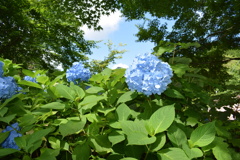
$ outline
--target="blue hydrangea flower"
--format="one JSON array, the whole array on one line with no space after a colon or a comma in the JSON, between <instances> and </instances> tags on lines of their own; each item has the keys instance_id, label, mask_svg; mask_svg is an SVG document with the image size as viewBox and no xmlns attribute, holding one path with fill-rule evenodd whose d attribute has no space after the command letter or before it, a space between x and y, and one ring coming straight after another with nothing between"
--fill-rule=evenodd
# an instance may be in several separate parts
<instances>
[{"instance_id":1,"label":"blue hydrangea flower","mask_svg":"<svg viewBox=\"0 0 240 160\"><path fill-rule=\"evenodd\" d=\"M4 64L1 60L0 62L0 77L3 77L3 66Z\"/></svg>"},{"instance_id":2,"label":"blue hydrangea flower","mask_svg":"<svg viewBox=\"0 0 240 160\"><path fill-rule=\"evenodd\" d=\"M10 133L8 137L1 143L1 146L4 148L11 148L15 149L20 150L18 146L17 147L15 140L14 142L14 138L19 137L20 137L23 135L17 132L18 131L20 130L20 126L19 128L18 123L15 123L11 125L6 127L6 129L2 131L3 133L6 132L10 131Z\"/></svg>"},{"instance_id":3,"label":"blue hydrangea flower","mask_svg":"<svg viewBox=\"0 0 240 160\"><path fill-rule=\"evenodd\" d=\"M91 73L89 69L83 67L85 66L80 62L74 62L72 67L69 69L67 69L66 73L66 77L69 82L74 82L75 84L81 81L86 81L91 77Z\"/></svg>"},{"instance_id":4,"label":"blue hydrangea flower","mask_svg":"<svg viewBox=\"0 0 240 160\"><path fill-rule=\"evenodd\" d=\"M16 83L15 82L14 78L9 76L10 77L0 77L0 100L5 99L11 98L15 93L16 95L16 91L18 91L18 87Z\"/></svg>"},{"instance_id":5,"label":"blue hydrangea flower","mask_svg":"<svg viewBox=\"0 0 240 160\"><path fill-rule=\"evenodd\" d=\"M24 80L29 81L36 83L37 83L36 78L33 78L29 76L25 76L24 79Z\"/></svg>"},{"instance_id":6,"label":"blue hydrangea flower","mask_svg":"<svg viewBox=\"0 0 240 160\"><path fill-rule=\"evenodd\" d=\"M159 94L159 95L167 89L167 85L172 82L171 81L171 76L172 78L173 74L172 70L169 64L160 60L155 56L151 54L142 54L144 55L139 55L134 59L133 63L126 71L125 76L126 78L126 82L130 90L136 90L148 96L154 94Z\"/></svg>"}]
</instances>

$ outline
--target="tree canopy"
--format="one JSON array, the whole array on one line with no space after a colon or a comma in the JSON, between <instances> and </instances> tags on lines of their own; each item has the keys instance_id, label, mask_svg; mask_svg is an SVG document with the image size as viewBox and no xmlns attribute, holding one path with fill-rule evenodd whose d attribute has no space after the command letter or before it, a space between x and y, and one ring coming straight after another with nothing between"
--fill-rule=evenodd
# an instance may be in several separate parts
<instances>
[{"instance_id":1,"label":"tree canopy","mask_svg":"<svg viewBox=\"0 0 240 160\"><path fill-rule=\"evenodd\" d=\"M9 1L0 1L0 57L10 59L14 62L23 64L24 66L42 68L51 68L57 64L62 63L64 67L71 65L75 61L84 61L88 59L86 55L91 54L91 47L94 47L95 42L85 40L83 36L84 34L80 27L86 24L89 28L93 28L98 31L102 28L98 24L101 15L107 15L116 10L118 4L113 0L97 0L99 1L91 0L44 0L13 0Z\"/></svg>"},{"instance_id":2,"label":"tree canopy","mask_svg":"<svg viewBox=\"0 0 240 160\"><path fill-rule=\"evenodd\" d=\"M222 64L226 62L224 55L225 51L231 49L239 49L240 45L240 28L238 23L240 20L240 4L238 0L220 0L216 1L202 0L189 0L185 1L165 0L121 0L123 14L130 20L137 19L144 19L147 21L143 24L138 26L140 31L136 35L139 41L150 41L156 43L155 51L157 52L160 47L168 47L170 43L175 44L174 54L172 53L166 52L162 55L163 57L184 56L191 58L193 60L191 64L193 66L207 69L206 74L211 77L216 77L222 79L226 78L226 72L223 71ZM161 19L173 20L175 23L171 31L167 31L167 24L162 24ZM194 45L187 49L181 50L181 46L178 42L185 43L199 43L201 47ZM146 19L145 15L149 13L154 19Z\"/></svg>"}]
</instances>

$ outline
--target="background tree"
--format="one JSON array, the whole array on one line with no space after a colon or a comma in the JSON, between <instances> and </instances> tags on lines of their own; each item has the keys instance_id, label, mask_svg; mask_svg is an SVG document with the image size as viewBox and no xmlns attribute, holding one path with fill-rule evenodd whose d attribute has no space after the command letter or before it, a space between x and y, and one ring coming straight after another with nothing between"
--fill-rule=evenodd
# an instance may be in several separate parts
<instances>
[{"instance_id":1,"label":"background tree","mask_svg":"<svg viewBox=\"0 0 240 160\"><path fill-rule=\"evenodd\" d=\"M165 0L121 0L123 14L130 20L137 19L146 19L145 23L139 26L139 31L136 35L139 41L149 41L154 42L157 46L155 49L156 53L160 47L168 47L171 43L175 44L175 48L174 53L165 52L162 56L167 58L175 56L183 56L191 58L192 60L191 66L202 68L202 73L209 77L218 78L221 82L228 77L226 72L221 64L226 63L224 55L225 51L229 49L239 49L240 43L240 28L238 24L240 20L240 2L237 0L220 0L216 1L200 0L189 0L185 1ZM190 43L197 42L201 45L198 48L194 46L190 47L187 49L182 50L178 42L185 43ZM175 20L172 31L168 32L167 29L167 24L162 24L160 19ZM144 17L148 13L155 18L150 20Z\"/></svg>"},{"instance_id":2,"label":"background tree","mask_svg":"<svg viewBox=\"0 0 240 160\"><path fill-rule=\"evenodd\" d=\"M96 30L100 30L101 28L98 24L101 15L107 15L114 11L117 6L115 0L97 0L99 1L91 0L44 0L12 0L10 1L0 1L0 57L13 60L16 63L22 63L24 66L40 68L52 68L60 63L65 67L72 64L72 62L81 60L84 61L88 59L86 55L91 54L90 48L95 46L95 42L85 40L83 36L84 34L80 27L86 24L89 28L93 28Z\"/></svg>"}]
</instances>

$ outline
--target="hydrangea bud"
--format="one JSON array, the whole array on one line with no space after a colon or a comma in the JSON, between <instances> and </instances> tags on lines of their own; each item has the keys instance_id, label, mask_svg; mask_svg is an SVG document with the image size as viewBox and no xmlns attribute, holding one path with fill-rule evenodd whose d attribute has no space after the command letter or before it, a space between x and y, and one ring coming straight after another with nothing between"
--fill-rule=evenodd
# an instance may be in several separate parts
<instances>
[{"instance_id":1,"label":"hydrangea bud","mask_svg":"<svg viewBox=\"0 0 240 160\"><path fill-rule=\"evenodd\" d=\"M24 80L29 81L36 83L37 83L36 78L33 78L29 76L25 76L24 79Z\"/></svg>"},{"instance_id":2,"label":"hydrangea bud","mask_svg":"<svg viewBox=\"0 0 240 160\"><path fill-rule=\"evenodd\" d=\"M154 94L159 94L159 95L167 89L167 85L172 82L171 81L171 76L172 78L173 74L172 70L169 64L160 60L155 56L151 54L145 54L141 55L138 55L134 60L132 65L127 69L125 74L126 80L126 82L130 90L135 90L144 94L148 96Z\"/></svg>"},{"instance_id":3,"label":"hydrangea bud","mask_svg":"<svg viewBox=\"0 0 240 160\"><path fill-rule=\"evenodd\" d=\"M17 132L18 131L20 130L20 126L19 128L18 123L15 123L11 125L6 127L7 128L2 131L3 133L6 132L10 131L10 133L8 137L1 143L1 146L4 148L11 148L20 150L18 146L17 147L15 140L14 142L14 138L19 137L20 137L23 135Z\"/></svg>"},{"instance_id":4,"label":"hydrangea bud","mask_svg":"<svg viewBox=\"0 0 240 160\"><path fill-rule=\"evenodd\" d=\"M85 66L80 62L74 62L72 67L68 69L67 69L66 73L66 77L69 82L74 82L76 84L80 82L81 81L86 81L91 77L91 73L89 69L83 67Z\"/></svg>"},{"instance_id":5,"label":"hydrangea bud","mask_svg":"<svg viewBox=\"0 0 240 160\"><path fill-rule=\"evenodd\" d=\"M1 60L0 62L0 77L3 77L3 66L4 64Z\"/></svg>"},{"instance_id":6,"label":"hydrangea bud","mask_svg":"<svg viewBox=\"0 0 240 160\"><path fill-rule=\"evenodd\" d=\"M15 82L14 78L9 76L10 77L0 77L0 100L5 99L11 98L19 89L16 83Z\"/></svg>"}]
</instances>

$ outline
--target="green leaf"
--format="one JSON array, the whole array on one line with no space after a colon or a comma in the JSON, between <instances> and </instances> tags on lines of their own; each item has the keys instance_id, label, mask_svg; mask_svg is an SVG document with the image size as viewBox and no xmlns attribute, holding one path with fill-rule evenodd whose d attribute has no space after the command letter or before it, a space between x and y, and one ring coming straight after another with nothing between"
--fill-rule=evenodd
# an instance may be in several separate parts
<instances>
[{"instance_id":1,"label":"green leaf","mask_svg":"<svg viewBox=\"0 0 240 160\"><path fill-rule=\"evenodd\" d=\"M192 133L190 137L189 143L191 148L195 146L201 147L206 146L212 142L214 140L215 136L215 122L212 122L205 124L195 129Z\"/></svg>"},{"instance_id":2,"label":"green leaf","mask_svg":"<svg viewBox=\"0 0 240 160\"><path fill-rule=\"evenodd\" d=\"M11 123L9 122L12 121L16 116L16 114L11 114L13 115L9 115L4 117L0 117L0 121L7 123Z\"/></svg>"},{"instance_id":3,"label":"green leaf","mask_svg":"<svg viewBox=\"0 0 240 160\"><path fill-rule=\"evenodd\" d=\"M203 156L203 152L198 148L191 148L190 150L190 148L186 143L182 145L182 148L190 159L199 158L197 157L202 157Z\"/></svg>"},{"instance_id":4,"label":"green leaf","mask_svg":"<svg viewBox=\"0 0 240 160\"><path fill-rule=\"evenodd\" d=\"M75 91L77 95L77 97L81 98L80 99L84 98L85 94L84 90L80 87L76 85L74 85L73 88Z\"/></svg>"},{"instance_id":5,"label":"green leaf","mask_svg":"<svg viewBox=\"0 0 240 160\"><path fill-rule=\"evenodd\" d=\"M230 153L228 149L228 145L225 141L224 143L225 139L218 137L217 136L215 140L216 142L216 146L213 148L212 149L214 155L217 160L232 160L231 154Z\"/></svg>"},{"instance_id":6,"label":"green leaf","mask_svg":"<svg viewBox=\"0 0 240 160\"><path fill-rule=\"evenodd\" d=\"M130 101L137 97L137 93L132 91L129 91L120 96L117 102L117 104L122 103L126 103L124 102Z\"/></svg>"},{"instance_id":7,"label":"green leaf","mask_svg":"<svg viewBox=\"0 0 240 160\"><path fill-rule=\"evenodd\" d=\"M59 84L55 86L57 91L61 97L63 97L69 99L73 101L75 100L76 94L74 90L69 87L62 84Z\"/></svg>"},{"instance_id":8,"label":"green leaf","mask_svg":"<svg viewBox=\"0 0 240 160\"><path fill-rule=\"evenodd\" d=\"M19 152L19 150L8 148L4 148L6 149L0 149L0 157L6 156L16 152Z\"/></svg>"},{"instance_id":9,"label":"green leaf","mask_svg":"<svg viewBox=\"0 0 240 160\"><path fill-rule=\"evenodd\" d=\"M9 136L10 132L1 132L0 135L0 144Z\"/></svg>"},{"instance_id":10,"label":"green leaf","mask_svg":"<svg viewBox=\"0 0 240 160\"><path fill-rule=\"evenodd\" d=\"M27 113L29 114L26 114L19 118L20 122L20 124L18 125L23 126L27 126L32 124L36 122L37 120L37 118L33 115L31 113Z\"/></svg>"},{"instance_id":11,"label":"green leaf","mask_svg":"<svg viewBox=\"0 0 240 160\"><path fill-rule=\"evenodd\" d=\"M98 136L93 136L90 138L90 142L89 143L91 147L95 149L95 151L101 154L105 154L112 151L111 144L107 137L107 135L96 135Z\"/></svg>"},{"instance_id":12,"label":"green leaf","mask_svg":"<svg viewBox=\"0 0 240 160\"><path fill-rule=\"evenodd\" d=\"M177 90L168 88L164 93L165 95L172 98L185 99L185 97L179 92Z\"/></svg>"},{"instance_id":13,"label":"green leaf","mask_svg":"<svg viewBox=\"0 0 240 160\"><path fill-rule=\"evenodd\" d=\"M165 144L166 142L166 137L165 133L161 133L154 136L156 136L156 141L153 143L149 145L149 149L153 152L159 151Z\"/></svg>"},{"instance_id":14,"label":"green leaf","mask_svg":"<svg viewBox=\"0 0 240 160\"><path fill-rule=\"evenodd\" d=\"M22 72L27 76L33 77L34 78L35 77L35 73L29 70L23 69L22 68Z\"/></svg>"},{"instance_id":15,"label":"green leaf","mask_svg":"<svg viewBox=\"0 0 240 160\"><path fill-rule=\"evenodd\" d=\"M91 153L91 149L88 144L85 143L81 145L78 145L75 147L72 155L72 159L75 160L87 160L91 159L89 158Z\"/></svg>"},{"instance_id":16,"label":"green leaf","mask_svg":"<svg viewBox=\"0 0 240 160\"><path fill-rule=\"evenodd\" d=\"M171 66L171 67L176 75L181 78L186 72L187 71L190 69L188 65L186 64L175 64Z\"/></svg>"},{"instance_id":17,"label":"green leaf","mask_svg":"<svg viewBox=\"0 0 240 160\"><path fill-rule=\"evenodd\" d=\"M130 115L131 111L131 109L124 103L121 104L117 107L116 112L118 117L118 121L120 121L127 120Z\"/></svg>"},{"instance_id":18,"label":"green leaf","mask_svg":"<svg viewBox=\"0 0 240 160\"><path fill-rule=\"evenodd\" d=\"M101 92L105 91L104 90L104 89L100 87L93 86L86 90L87 93L94 94Z\"/></svg>"},{"instance_id":19,"label":"green leaf","mask_svg":"<svg viewBox=\"0 0 240 160\"><path fill-rule=\"evenodd\" d=\"M23 85L30 86L28 87L33 87L41 89L43 88L38 84L30 81L22 80L18 82L18 84Z\"/></svg>"},{"instance_id":20,"label":"green leaf","mask_svg":"<svg viewBox=\"0 0 240 160\"><path fill-rule=\"evenodd\" d=\"M55 149L60 149L61 147L61 141L55 137L49 137L48 140L51 145L52 148Z\"/></svg>"},{"instance_id":21,"label":"green leaf","mask_svg":"<svg viewBox=\"0 0 240 160\"><path fill-rule=\"evenodd\" d=\"M169 149L165 149L159 152L158 151L158 156L162 157L161 158L161 160L190 160L182 149L178 148L167 148Z\"/></svg>"},{"instance_id":22,"label":"green leaf","mask_svg":"<svg viewBox=\"0 0 240 160\"><path fill-rule=\"evenodd\" d=\"M42 76L37 76L36 81L42 84L44 84L49 81L49 77L44 75L40 75Z\"/></svg>"},{"instance_id":23,"label":"green leaf","mask_svg":"<svg viewBox=\"0 0 240 160\"><path fill-rule=\"evenodd\" d=\"M172 124L170 128L169 128L167 133L168 137L173 145L176 147L180 147L185 143L187 143L187 139L186 134L176 125L178 124L173 123L173 126Z\"/></svg>"},{"instance_id":24,"label":"green leaf","mask_svg":"<svg viewBox=\"0 0 240 160\"><path fill-rule=\"evenodd\" d=\"M67 136L68 135L75 134L77 132L81 131L84 127L86 123L86 121L73 121L72 120L68 121L68 122L64 124L60 124L59 129L60 132L63 137Z\"/></svg>"},{"instance_id":25,"label":"green leaf","mask_svg":"<svg viewBox=\"0 0 240 160\"><path fill-rule=\"evenodd\" d=\"M148 133L145 127L144 122L135 120L137 121L122 121L120 122L122 127L123 132L127 135L128 145L144 145L154 143L156 141L156 137L150 137L149 138Z\"/></svg>"},{"instance_id":26,"label":"green leaf","mask_svg":"<svg viewBox=\"0 0 240 160\"><path fill-rule=\"evenodd\" d=\"M121 159L119 160L138 160L135 158L130 157L126 157Z\"/></svg>"},{"instance_id":27,"label":"green leaf","mask_svg":"<svg viewBox=\"0 0 240 160\"><path fill-rule=\"evenodd\" d=\"M40 149L41 153L40 157L36 158L36 160L56 160L56 156L60 153L60 150L58 149L43 148Z\"/></svg>"},{"instance_id":28,"label":"green leaf","mask_svg":"<svg viewBox=\"0 0 240 160\"><path fill-rule=\"evenodd\" d=\"M147 124L147 128L151 129L150 130L150 135L154 135L161 132L165 131L172 123L175 117L174 104L173 105L165 106L160 108L152 114L152 115L149 120Z\"/></svg>"},{"instance_id":29,"label":"green leaf","mask_svg":"<svg viewBox=\"0 0 240 160\"><path fill-rule=\"evenodd\" d=\"M125 137L122 132L122 131L115 130L109 134L108 138L109 140L112 144L112 146L118 143L123 141L124 139L125 141Z\"/></svg>"},{"instance_id":30,"label":"green leaf","mask_svg":"<svg viewBox=\"0 0 240 160\"><path fill-rule=\"evenodd\" d=\"M65 104L63 104L59 102L51 102L53 103L49 103L45 105L41 106L41 108L49 109L53 109L60 110L65 109Z\"/></svg>"}]
</instances>

